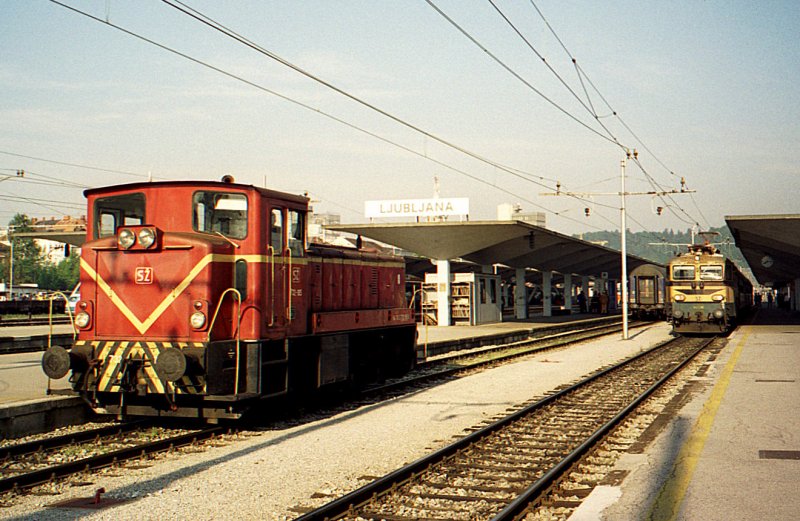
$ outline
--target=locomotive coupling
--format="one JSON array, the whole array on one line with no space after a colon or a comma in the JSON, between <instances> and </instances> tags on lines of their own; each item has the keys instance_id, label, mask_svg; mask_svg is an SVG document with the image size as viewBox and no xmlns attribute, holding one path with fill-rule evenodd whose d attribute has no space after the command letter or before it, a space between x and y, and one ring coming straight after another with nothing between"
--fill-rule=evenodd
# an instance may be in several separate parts
<instances>
[{"instance_id":1,"label":"locomotive coupling","mask_svg":"<svg viewBox=\"0 0 800 521\"><path fill-rule=\"evenodd\" d=\"M80 372L84 371L89 367L93 349L91 346L76 346L69 350L57 345L55 345L46 350L42 358L42 367L44 372L49 378L56 379L64 378L70 370Z\"/></svg>"}]
</instances>

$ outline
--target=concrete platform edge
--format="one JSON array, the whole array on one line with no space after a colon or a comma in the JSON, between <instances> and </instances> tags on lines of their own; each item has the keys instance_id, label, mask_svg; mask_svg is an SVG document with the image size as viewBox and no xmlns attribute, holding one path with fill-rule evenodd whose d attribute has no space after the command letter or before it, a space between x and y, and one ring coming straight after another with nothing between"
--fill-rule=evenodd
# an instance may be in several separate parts
<instances>
[{"instance_id":1,"label":"concrete platform edge","mask_svg":"<svg viewBox=\"0 0 800 521\"><path fill-rule=\"evenodd\" d=\"M0 438L9 439L50 431L57 428L85 422L95 416L80 397L50 397L41 399L22 402L0 408Z\"/></svg>"}]
</instances>

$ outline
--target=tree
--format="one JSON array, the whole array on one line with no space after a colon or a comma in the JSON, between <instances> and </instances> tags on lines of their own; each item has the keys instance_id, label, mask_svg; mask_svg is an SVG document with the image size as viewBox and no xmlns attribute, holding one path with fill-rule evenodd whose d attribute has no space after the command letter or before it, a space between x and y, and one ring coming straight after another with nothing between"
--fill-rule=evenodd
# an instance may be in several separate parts
<instances>
[{"instance_id":1,"label":"tree","mask_svg":"<svg viewBox=\"0 0 800 521\"><path fill-rule=\"evenodd\" d=\"M36 281L40 289L53 290L68 291L74 288L78 281L79 277L79 267L80 257L73 251L68 257L59 263L43 263L38 273Z\"/></svg>"},{"instance_id":2,"label":"tree","mask_svg":"<svg viewBox=\"0 0 800 521\"><path fill-rule=\"evenodd\" d=\"M31 232L33 229L30 224L30 220L27 215L17 213L9 223L9 233L13 246L13 278L14 284L21 283L31 283L36 282L38 272L42 263L41 256L41 250L32 238L27 238L15 237L14 234L18 233ZM4 279L10 272L9 259L4 259Z\"/></svg>"}]
</instances>

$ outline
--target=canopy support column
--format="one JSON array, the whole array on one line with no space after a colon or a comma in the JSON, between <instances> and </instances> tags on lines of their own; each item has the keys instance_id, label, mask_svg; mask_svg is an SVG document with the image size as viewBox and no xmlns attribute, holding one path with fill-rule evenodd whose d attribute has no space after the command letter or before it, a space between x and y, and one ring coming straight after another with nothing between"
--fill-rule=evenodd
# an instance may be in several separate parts
<instances>
[{"instance_id":1,"label":"canopy support column","mask_svg":"<svg viewBox=\"0 0 800 521\"><path fill-rule=\"evenodd\" d=\"M543 316L548 317L552 316L552 271L542 271L542 293Z\"/></svg>"},{"instance_id":2,"label":"canopy support column","mask_svg":"<svg viewBox=\"0 0 800 521\"><path fill-rule=\"evenodd\" d=\"M572 274L568 273L564 275L564 305L567 313L571 313L572 307L572 297L573 293L572 278Z\"/></svg>"},{"instance_id":3,"label":"canopy support column","mask_svg":"<svg viewBox=\"0 0 800 521\"><path fill-rule=\"evenodd\" d=\"M450 304L451 298L451 286L450 279L451 277L449 260L436 260L437 272L437 314L438 326L451 326L451 308Z\"/></svg>"},{"instance_id":4,"label":"canopy support column","mask_svg":"<svg viewBox=\"0 0 800 521\"><path fill-rule=\"evenodd\" d=\"M528 311L525 280L525 274L526 272L524 268L516 268L515 273L514 300L515 318L520 319L524 319L528 318Z\"/></svg>"}]
</instances>

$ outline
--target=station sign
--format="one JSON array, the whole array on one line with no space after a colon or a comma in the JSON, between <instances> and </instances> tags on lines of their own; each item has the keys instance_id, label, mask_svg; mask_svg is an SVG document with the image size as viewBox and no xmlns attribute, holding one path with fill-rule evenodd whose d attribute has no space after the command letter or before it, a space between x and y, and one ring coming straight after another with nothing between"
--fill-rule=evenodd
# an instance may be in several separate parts
<instances>
[{"instance_id":1,"label":"station sign","mask_svg":"<svg viewBox=\"0 0 800 521\"><path fill-rule=\"evenodd\" d=\"M382 200L376 201L365 201L365 216L369 218L390 217L425 217L448 216L464 216L469 215L469 198L434 198L429 199Z\"/></svg>"}]
</instances>

